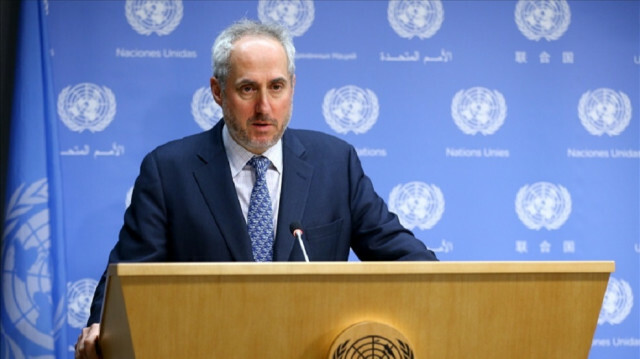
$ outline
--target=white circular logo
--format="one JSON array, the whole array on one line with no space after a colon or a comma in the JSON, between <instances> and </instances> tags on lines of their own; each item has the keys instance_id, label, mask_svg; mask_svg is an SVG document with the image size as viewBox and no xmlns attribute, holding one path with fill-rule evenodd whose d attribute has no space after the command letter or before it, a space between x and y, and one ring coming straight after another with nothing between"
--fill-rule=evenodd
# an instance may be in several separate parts
<instances>
[{"instance_id":1,"label":"white circular logo","mask_svg":"<svg viewBox=\"0 0 640 359\"><path fill-rule=\"evenodd\" d=\"M445 203L443 195L441 191L437 186L428 184L421 182L414 181L394 187L389 198L389 207L391 211L397 214L402 225L409 230L418 227L423 230L432 228L441 218L444 211Z\"/></svg>"},{"instance_id":2,"label":"white circular logo","mask_svg":"<svg viewBox=\"0 0 640 359\"><path fill-rule=\"evenodd\" d=\"M332 89L326 93L323 103L323 114L328 125L335 131L341 134L345 134L352 130L356 134L361 134L366 132L376 123L379 113L379 108L377 96L369 89L365 90L352 85L348 85L336 90Z\"/></svg>"},{"instance_id":3,"label":"white circular logo","mask_svg":"<svg viewBox=\"0 0 640 359\"><path fill-rule=\"evenodd\" d=\"M612 325L619 324L630 314L633 304L633 295L631 287L626 281L612 277L610 277L599 316L598 320L598 324L608 323Z\"/></svg>"},{"instance_id":4,"label":"white circular logo","mask_svg":"<svg viewBox=\"0 0 640 359\"><path fill-rule=\"evenodd\" d=\"M48 180L44 178L26 187L23 183L11 196L7 207L3 237L2 278L2 298L6 314L2 324L8 329L3 331L3 335L10 336L20 332L28 341L44 350L50 351L54 350L54 334L51 328L61 329L66 315L64 311L64 300L54 301L52 297L52 282L50 250L51 246L48 203ZM52 303L58 303L57 308L52 308Z\"/></svg>"},{"instance_id":5,"label":"white circular logo","mask_svg":"<svg viewBox=\"0 0 640 359\"><path fill-rule=\"evenodd\" d=\"M554 0L550 1L546 0L536 1L528 0L519 0L516 5L515 14L515 21L519 29L526 38L537 41L544 37L548 41L555 40L561 37L568 28L571 20L571 15L569 6L566 0Z\"/></svg>"},{"instance_id":6,"label":"white circular logo","mask_svg":"<svg viewBox=\"0 0 640 359\"><path fill-rule=\"evenodd\" d=\"M581 96L578 107L578 114L581 122L587 131L593 135L600 136L605 133L611 136L618 135L624 131L629 124L632 114L632 109L629 97L624 93L605 88L600 88L593 91L588 91Z\"/></svg>"},{"instance_id":7,"label":"white circular logo","mask_svg":"<svg viewBox=\"0 0 640 359\"><path fill-rule=\"evenodd\" d=\"M387 13L388 20L392 28L400 37L410 39L416 36L421 39L429 38L435 34L440 28L444 19L444 12L442 4L440 0L390 0Z\"/></svg>"},{"instance_id":8,"label":"white circular logo","mask_svg":"<svg viewBox=\"0 0 640 359\"><path fill-rule=\"evenodd\" d=\"M209 87L202 87L194 92L191 104L191 113L196 123L205 131L210 129L223 117L222 108L214 101L212 93Z\"/></svg>"},{"instance_id":9,"label":"white circular logo","mask_svg":"<svg viewBox=\"0 0 640 359\"><path fill-rule=\"evenodd\" d=\"M110 89L104 86L100 87L91 83L81 83L72 87L68 86L61 91L58 97L57 107L58 113L63 123L71 130L80 133L87 129L92 132L96 132L104 130L113 120L116 112L116 103L114 94Z\"/></svg>"},{"instance_id":10,"label":"white circular logo","mask_svg":"<svg viewBox=\"0 0 640 359\"><path fill-rule=\"evenodd\" d=\"M307 31L313 22L315 14L314 4L312 0L260 0L258 6L258 16L262 23L277 23L287 28L292 36L301 36Z\"/></svg>"},{"instance_id":11,"label":"white circular logo","mask_svg":"<svg viewBox=\"0 0 640 359\"><path fill-rule=\"evenodd\" d=\"M85 278L72 283L68 283L67 294L67 300L68 304L67 311L67 318L70 326L76 328L81 328L85 326L90 315L90 309L94 293L98 283L95 279Z\"/></svg>"},{"instance_id":12,"label":"white circular logo","mask_svg":"<svg viewBox=\"0 0 640 359\"><path fill-rule=\"evenodd\" d=\"M451 106L451 114L455 123L460 130L466 134L474 135L479 132L485 135L490 135L494 133L503 125L507 112L507 108L505 100L502 94L496 90L492 91L488 89L480 87L474 87L467 90L461 90L455 94Z\"/></svg>"},{"instance_id":13,"label":"white circular logo","mask_svg":"<svg viewBox=\"0 0 640 359\"><path fill-rule=\"evenodd\" d=\"M538 230L543 227L549 230L555 230L562 226L568 218L571 212L572 206L571 197L567 189L560 185L556 185L546 182L538 182L531 185L525 185L518 191L515 202L515 207L517 215L524 225L530 229Z\"/></svg>"},{"instance_id":14,"label":"white circular logo","mask_svg":"<svg viewBox=\"0 0 640 359\"><path fill-rule=\"evenodd\" d=\"M160 36L169 34L178 26L183 16L183 7L182 0L127 0L125 6L125 11L127 20L134 30L140 34L145 35L149 35L154 32Z\"/></svg>"}]
</instances>

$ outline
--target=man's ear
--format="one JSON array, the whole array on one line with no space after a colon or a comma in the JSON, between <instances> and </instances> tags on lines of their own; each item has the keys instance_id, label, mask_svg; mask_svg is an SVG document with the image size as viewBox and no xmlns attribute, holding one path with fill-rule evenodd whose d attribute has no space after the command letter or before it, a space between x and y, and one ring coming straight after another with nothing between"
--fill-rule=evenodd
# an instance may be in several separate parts
<instances>
[{"instance_id":1,"label":"man's ear","mask_svg":"<svg viewBox=\"0 0 640 359\"><path fill-rule=\"evenodd\" d=\"M222 106L222 93L223 89L221 87L219 82L215 77L211 77L210 81L210 85L213 97L216 103L220 106Z\"/></svg>"}]
</instances>

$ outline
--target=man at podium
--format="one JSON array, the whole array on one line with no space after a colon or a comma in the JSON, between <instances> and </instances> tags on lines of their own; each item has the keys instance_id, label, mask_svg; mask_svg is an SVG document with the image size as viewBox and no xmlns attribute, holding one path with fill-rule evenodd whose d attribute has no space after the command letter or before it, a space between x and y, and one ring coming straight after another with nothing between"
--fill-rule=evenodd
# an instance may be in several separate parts
<instances>
[{"instance_id":1,"label":"man at podium","mask_svg":"<svg viewBox=\"0 0 640 359\"><path fill-rule=\"evenodd\" d=\"M354 148L340 139L314 131L288 129L295 84L295 49L290 35L280 26L242 20L225 29L216 39L213 48L213 76L210 81L213 98L222 108L224 117L211 130L168 143L155 149L144 158L117 243L109 255L109 263L126 262L146 262L313 261L347 261L351 248L360 260L437 260L435 254L402 225L375 191L369 178L364 173ZM76 345L75 358L96 358L100 316L105 287L106 271L95 292L88 327L83 329Z\"/></svg>"}]
</instances>

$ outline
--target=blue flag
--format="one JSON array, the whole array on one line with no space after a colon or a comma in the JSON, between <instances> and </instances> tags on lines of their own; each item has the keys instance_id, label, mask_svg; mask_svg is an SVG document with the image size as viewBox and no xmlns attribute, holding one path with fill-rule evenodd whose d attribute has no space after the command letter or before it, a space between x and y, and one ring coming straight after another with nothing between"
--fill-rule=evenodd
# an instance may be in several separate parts
<instances>
[{"instance_id":1,"label":"blue flag","mask_svg":"<svg viewBox=\"0 0 640 359\"><path fill-rule=\"evenodd\" d=\"M2 297L0 301L1 331L0 342L1 358L64 358L70 356L66 333L66 282L64 254L65 250L62 223L59 153L48 46L46 42L45 3L26 0L21 3L18 50L16 62L9 156L6 211L2 236Z\"/></svg>"}]
</instances>

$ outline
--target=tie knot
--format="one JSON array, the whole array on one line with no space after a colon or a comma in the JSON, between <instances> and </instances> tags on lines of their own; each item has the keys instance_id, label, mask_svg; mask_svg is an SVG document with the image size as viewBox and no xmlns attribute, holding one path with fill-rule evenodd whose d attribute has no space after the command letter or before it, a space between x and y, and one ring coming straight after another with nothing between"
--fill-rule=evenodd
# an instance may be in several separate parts
<instances>
[{"instance_id":1,"label":"tie knot","mask_svg":"<svg viewBox=\"0 0 640 359\"><path fill-rule=\"evenodd\" d=\"M263 156L253 156L248 162L249 165L255 168L257 177L261 177L265 174L268 167L270 163L269 159Z\"/></svg>"}]
</instances>

